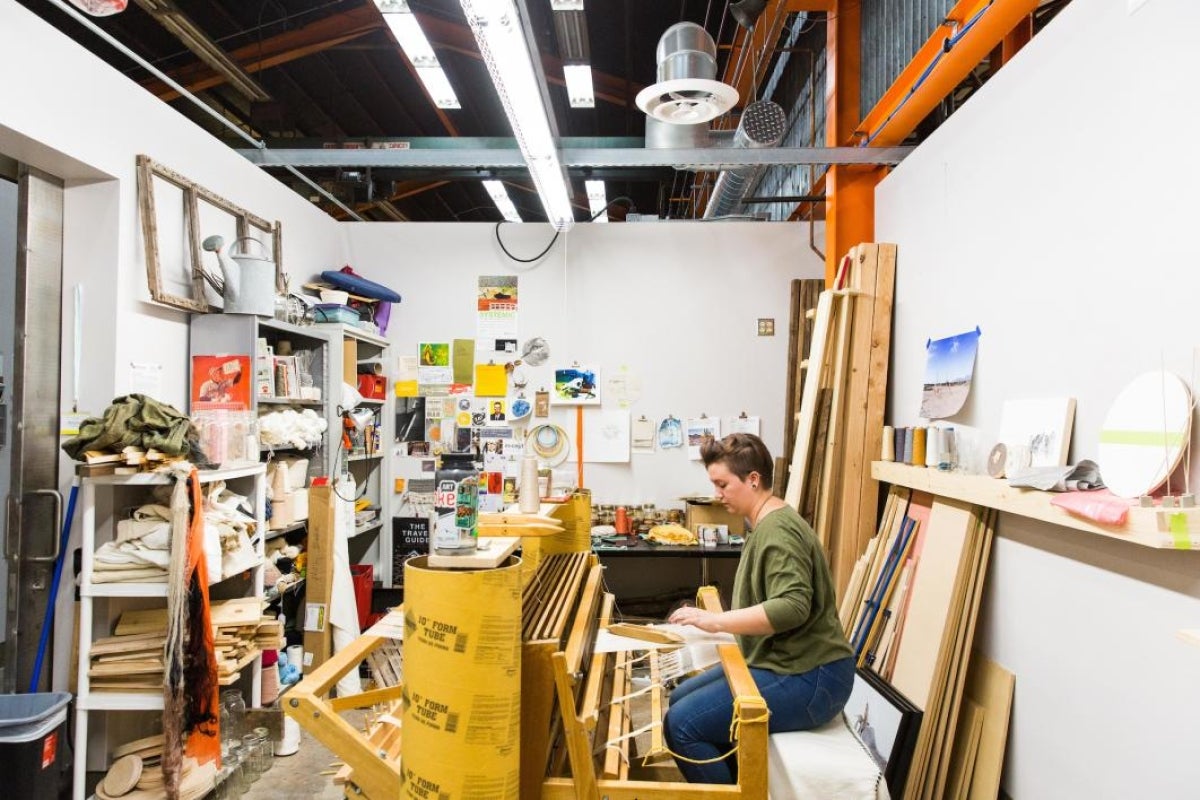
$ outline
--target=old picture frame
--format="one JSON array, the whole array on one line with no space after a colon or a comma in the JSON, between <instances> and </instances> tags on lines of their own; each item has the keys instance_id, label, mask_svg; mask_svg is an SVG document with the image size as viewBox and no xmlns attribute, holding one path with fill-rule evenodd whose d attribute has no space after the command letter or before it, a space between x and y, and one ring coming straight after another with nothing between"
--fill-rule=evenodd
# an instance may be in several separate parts
<instances>
[{"instance_id":1,"label":"old picture frame","mask_svg":"<svg viewBox=\"0 0 1200 800\"><path fill-rule=\"evenodd\" d=\"M195 313L208 313L220 307L221 299L210 281L206 279L201 244L204 235L221 234L230 248L239 239L253 237L259 241L275 264L277 290L282 284L282 227L280 221L269 221L212 192L144 154L136 157L139 213L141 221L149 293L154 302ZM216 264L215 257L209 256L211 263Z\"/></svg>"}]
</instances>

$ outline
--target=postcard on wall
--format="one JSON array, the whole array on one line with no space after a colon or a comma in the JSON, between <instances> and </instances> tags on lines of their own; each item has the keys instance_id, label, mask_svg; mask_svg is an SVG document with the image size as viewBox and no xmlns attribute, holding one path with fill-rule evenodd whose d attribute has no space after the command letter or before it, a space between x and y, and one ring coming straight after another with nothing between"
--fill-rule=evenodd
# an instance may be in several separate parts
<instances>
[{"instance_id":1,"label":"postcard on wall","mask_svg":"<svg viewBox=\"0 0 1200 800\"><path fill-rule=\"evenodd\" d=\"M600 405L599 370L585 366L574 365L569 367L555 369L555 382L552 394L552 405Z\"/></svg>"},{"instance_id":2,"label":"postcard on wall","mask_svg":"<svg viewBox=\"0 0 1200 800\"><path fill-rule=\"evenodd\" d=\"M720 418L709 418L705 416L697 418L689 418L687 422L686 431L689 458L693 460L701 460L700 449L704 439L708 436L718 440L721 436Z\"/></svg>"},{"instance_id":3,"label":"postcard on wall","mask_svg":"<svg viewBox=\"0 0 1200 800\"><path fill-rule=\"evenodd\" d=\"M225 410L244 411L251 409L251 395L252 375L250 369L250 357L246 355L194 355L192 359L191 410ZM276 393L281 395L277 384Z\"/></svg>"},{"instance_id":4,"label":"postcard on wall","mask_svg":"<svg viewBox=\"0 0 1200 800\"><path fill-rule=\"evenodd\" d=\"M473 381L472 374L475 362L475 341L470 339L455 339L452 343L453 383L469 384Z\"/></svg>"},{"instance_id":5,"label":"postcard on wall","mask_svg":"<svg viewBox=\"0 0 1200 800\"><path fill-rule=\"evenodd\" d=\"M978 327L974 330L953 336L927 342L927 356L922 400L919 416L929 419L940 419L952 416L962 409L969 393L980 332Z\"/></svg>"},{"instance_id":6,"label":"postcard on wall","mask_svg":"<svg viewBox=\"0 0 1200 800\"><path fill-rule=\"evenodd\" d=\"M598 463L628 463L630 459L630 413L625 409L615 410L589 409L584 413L582 453L585 462Z\"/></svg>"},{"instance_id":7,"label":"postcard on wall","mask_svg":"<svg viewBox=\"0 0 1200 800\"><path fill-rule=\"evenodd\" d=\"M449 384L453 382L453 372L451 366L451 345L446 342L421 342L418 348L419 357L418 368L418 377L420 384Z\"/></svg>"}]
</instances>

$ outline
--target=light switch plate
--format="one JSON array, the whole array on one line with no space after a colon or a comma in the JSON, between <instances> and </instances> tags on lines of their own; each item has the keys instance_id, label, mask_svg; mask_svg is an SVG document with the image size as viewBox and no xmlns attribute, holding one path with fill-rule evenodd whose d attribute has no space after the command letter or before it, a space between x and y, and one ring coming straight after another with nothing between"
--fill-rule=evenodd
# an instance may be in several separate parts
<instances>
[{"instance_id":1,"label":"light switch plate","mask_svg":"<svg viewBox=\"0 0 1200 800\"><path fill-rule=\"evenodd\" d=\"M759 336L774 336L775 330L775 322L773 318L758 318L758 328L757 332Z\"/></svg>"}]
</instances>

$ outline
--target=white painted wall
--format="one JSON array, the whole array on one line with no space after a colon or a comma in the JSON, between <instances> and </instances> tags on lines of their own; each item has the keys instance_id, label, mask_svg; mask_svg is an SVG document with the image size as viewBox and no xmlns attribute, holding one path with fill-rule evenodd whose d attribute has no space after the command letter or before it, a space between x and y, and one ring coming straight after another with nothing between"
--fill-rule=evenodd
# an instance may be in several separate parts
<instances>
[{"instance_id":1,"label":"white painted wall","mask_svg":"<svg viewBox=\"0 0 1200 800\"><path fill-rule=\"evenodd\" d=\"M782 445L790 280L823 276L823 264L808 246L807 227L795 224L741 222L577 225L535 266L510 261L496 244L493 224L352 223L344 225L350 262L362 274L395 288L405 299L394 311L388 334L396 353L416 355L418 342L475 337L475 301L478 275L519 274L520 341L543 335L551 347L551 365L532 371L528 398L538 386L553 387L553 365L588 364L600 367L602 377L624 367L642 383L641 397L629 409L658 421L670 413L681 419L702 414L726 419L744 412L763 417L763 437L775 455ZM585 464L585 481L597 502L654 503L681 507L680 494L711 491L699 461L689 461L683 448L633 455L630 464ZM543 250L552 234L546 225L506 225L501 228L505 244L517 256L530 257ZM552 418L575 436L574 410L552 408ZM757 337L757 318L775 318L776 336Z\"/></svg>"},{"instance_id":2,"label":"white painted wall","mask_svg":"<svg viewBox=\"0 0 1200 800\"><path fill-rule=\"evenodd\" d=\"M955 422L978 429L977 459L994 439L1002 404L1007 397L1069 395L1079 398L1072 458L1096 457L1098 430L1113 398L1133 375L1165 365L1191 379L1200 278L1189 235L1196 227L1200 163L1181 152L1200 116L1190 99L1200 91L1193 51L1200 32L1200 5L1188 0L1150 0L1130 15L1130 0L1075 0L1009 64L893 173L877 193L877 238L900 244L890 407L895 425L917 423L926 339L982 327L972 397ZM1016 674L1016 695L1005 776L1007 794L1022 800L1072 798L1195 797L1200 774L1194 746L1200 734L1199 650L1175 639L1176 629L1200 625L1200 555L1154 551L1003 515L989 573L979 646Z\"/></svg>"}]
</instances>

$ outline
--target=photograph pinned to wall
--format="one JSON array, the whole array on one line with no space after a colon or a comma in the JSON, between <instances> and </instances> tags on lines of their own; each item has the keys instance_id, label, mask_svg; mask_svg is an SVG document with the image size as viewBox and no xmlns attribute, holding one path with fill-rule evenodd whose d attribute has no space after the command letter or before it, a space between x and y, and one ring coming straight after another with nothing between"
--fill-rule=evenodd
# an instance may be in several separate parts
<instances>
[{"instance_id":1,"label":"photograph pinned to wall","mask_svg":"<svg viewBox=\"0 0 1200 800\"><path fill-rule=\"evenodd\" d=\"M544 390L540 390L535 393L534 416L540 418L545 418L549 416L549 392Z\"/></svg>"},{"instance_id":2,"label":"photograph pinned to wall","mask_svg":"<svg viewBox=\"0 0 1200 800\"><path fill-rule=\"evenodd\" d=\"M684 442L682 421L671 415L661 421L658 427L658 445L659 449L669 449L682 447Z\"/></svg>"},{"instance_id":3,"label":"photograph pinned to wall","mask_svg":"<svg viewBox=\"0 0 1200 800\"><path fill-rule=\"evenodd\" d=\"M583 456L585 463L628 463L630 459L630 413L626 410L589 409L584 413L583 434Z\"/></svg>"},{"instance_id":4,"label":"photograph pinned to wall","mask_svg":"<svg viewBox=\"0 0 1200 800\"><path fill-rule=\"evenodd\" d=\"M716 439L721 438L721 426L719 418L709 418L703 414L698 418L688 418L686 433L689 459L694 460L701 460L700 449L706 436Z\"/></svg>"},{"instance_id":5,"label":"photograph pinned to wall","mask_svg":"<svg viewBox=\"0 0 1200 800\"><path fill-rule=\"evenodd\" d=\"M894 796L899 796L903 789L912 759L921 722L922 712L889 684L867 669L858 669L850 697L844 708L845 717L883 773L890 792Z\"/></svg>"},{"instance_id":6,"label":"photograph pinned to wall","mask_svg":"<svg viewBox=\"0 0 1200 800\"><path fill-rule=\"evenodd\" d=\"M425 435L426 403L426 398L418 397L405 397L396 399L395 422L395 437L397 441L406 442L423 440Z\"/></svg>"},{"instance_id":7,"label":"photograph pinned to wall","mask_svg":"<svg viewBox=\"0 0 1200 800\"><path fill-rule=\"evenodd\" d=\"M979 337L981 333L977 326L975 330L936 340L927 341L927 355L922 400L919 415L927 419L940 419L952 416L961 410L969 394Z\"/></svg>"},{"instance_id":8,"label":"photograph pinned to wall","mask_svg":"<svg viewBox=\"0 0 1200 800\"><path fill-rule=\"evenodd\" d=\"M1003 403L998 437L998 441L1005 445L1005 451L1013 461L1013 468L1067 466L1071 433L1076 405L1074 397L1007 400Z\"/></svg>"},{"instance_id":9,"label":"photograph pinned to wall","mask_svg":"<svg viewBox=\"0 0 1200 800\"><path fill-rule=\"evenodd\" d=\"M656 426L653 420L642 415L637 419L633 421L631 426L632 446L632 451L636 453L650 453L655 451L655 440Z\"/></svg>"},{"instance_id":10,"label":"photograph pinned to wall","mask_svg":"<svg viewBox=\"0 0 1200 800\"><path fill-rule=\"evenodd\" d=\"M504 439L494 438L488 438L481 435L481 442L484 470L488 471L503 472L506 461L504 450L506 443Z\"/></svg>"},{"instance_id":11,"label":"photograph pinned to wall","mask_svg":"<svg viewBox=\"0 0 1200 800\"><path fill-rule=\"evenodd\" d=\"M621 365L614 373L606 374L604 382L604 395L606 399L622 408L628 408L639 400L642 394L642 382L639 376L629 369L628 365Z\"/></svg>"},{"instance_id":12,"label":"photograph pinned to wall","mask_svg":"<svg viewBox=\"0 0 1200 800\"><path fill-rule=\"evenodd\" d=\"M556 405L600 405L599 371L587 366L572 365L555 369L555 382L552 403Z\"/></svg>"},{"instance_id":13,"label":"photograph pinned to wall","mask_svg":"<svg viewBox=\"0 0 1200 800\"><path fill-rule=\"evenodd\" d=\"M447 342L423 342L418 345L418 379L421 384L449 384L453 382L453 372L451 366L451 345Z\"/></svg>"},{"instance_id":14,"label":"photograph pinned to wall","mask_svg":"<svg viewBox=\"0 0 1200 800\"><path fill-rule=\"evenodd\" d=\"M761 418L757 416L749 416L743 411L739 416L731 419L728 430L729 433L743 433L752 434L756 436L761 436Z\"/></svg>"},{"instance_id":15,"label":"photograph pinned to wall","mask_svg":"<svg viewBox=\"0 0 1200 800\"><path fill-rule=\"evenodd\" d=\"M503 422L507 421L506 402L501 399L492 399L487 401L487 421L490 423Z\"/></svg>"}]
</instances>

